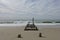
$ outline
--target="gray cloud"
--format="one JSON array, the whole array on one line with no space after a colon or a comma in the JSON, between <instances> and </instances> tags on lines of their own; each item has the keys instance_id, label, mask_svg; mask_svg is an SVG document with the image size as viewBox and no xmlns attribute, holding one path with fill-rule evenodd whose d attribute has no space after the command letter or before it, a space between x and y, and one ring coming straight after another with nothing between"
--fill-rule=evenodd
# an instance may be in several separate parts
<instances>
[{"instance_id":1,"label":"gray cloud","mask_svg":"<svg viewBox=\"0 0 60 40\"><path fill-rule=\"evenodd\" d=\"M41 19L50 19L48 18L53 19L60 19L59 16L60 18L60 0L0 0L0 18L5 19L6 18L7 19L11 18L9 19L20 18L28 18L26 17L30 18L34 16L35 17Z\"/></svg>"}]
</instances>

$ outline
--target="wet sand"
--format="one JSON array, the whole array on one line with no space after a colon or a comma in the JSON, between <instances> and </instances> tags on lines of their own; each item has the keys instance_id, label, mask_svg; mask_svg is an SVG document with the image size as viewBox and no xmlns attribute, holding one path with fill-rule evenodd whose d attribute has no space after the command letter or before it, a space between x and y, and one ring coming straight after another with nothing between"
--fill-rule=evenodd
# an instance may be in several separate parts
<instances>
[{"instance_id":1,"label":"wet sand","mask_svg":"<svg viewBox=\"0 0 60 40\"><path fill-rule=\"evenodd\" d=\"M19 27L0 27L0 40L60 40L60 28L40 28L40 26L38 31L24 31L24 28L26 27L21 27L23 26ZM39 33L41 32L43 37L39 37ZM18 38L18 34L21 34L22 38Z\"/></svg>"}]
</instances>

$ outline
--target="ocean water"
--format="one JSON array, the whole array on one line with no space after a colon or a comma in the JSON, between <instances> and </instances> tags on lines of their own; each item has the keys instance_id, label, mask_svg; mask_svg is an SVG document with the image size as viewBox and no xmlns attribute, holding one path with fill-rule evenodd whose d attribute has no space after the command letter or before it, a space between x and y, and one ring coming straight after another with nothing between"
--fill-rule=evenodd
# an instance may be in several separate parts
<instances>
[{"instance_id":1,"label":"ocean water","mask_svg":"<svg viewBox=\"0 0 60 40\"><path fill-rule=\"evenodd\" d=\"M37 27L46 28L46 27L49 28L60 28L60 23L35 23L35 24ZM16 23L8 24L10 23L4 24L0 24L0 27L25 27L27 24L27 22L23 22L25 23Z\"/></svg>"},{"instance_id":2,"label":"ocean water","mask_svg":"<svg viewBox=\"0 0 60 40\"><path fill-rule=\"evenodd\" d=\"M9 22L5 21L7 22L0 22L0 27L17 27L26 26L27 25L29 21L7 21ZM60 29L60 23L54 23L56 22L49 23L45 23L39 22L35 22L35 25L38 27L46 28L45 27L51 28L49 27L55 28L59 27ZM32 21L31 22L32 24Z\"/></svg>"},{"instance_id":3,"label":"ocean water","mask_svg":"<svg viewBox=\"0 0 60 40\"><path fill-rule=\"evenodd\" d=\"M32 23L32 21L0 21L0 24L16 24L27 23L29 22ZM53 21L33 21L36 23L56 23Z\"/></svg>"}]
</instances>

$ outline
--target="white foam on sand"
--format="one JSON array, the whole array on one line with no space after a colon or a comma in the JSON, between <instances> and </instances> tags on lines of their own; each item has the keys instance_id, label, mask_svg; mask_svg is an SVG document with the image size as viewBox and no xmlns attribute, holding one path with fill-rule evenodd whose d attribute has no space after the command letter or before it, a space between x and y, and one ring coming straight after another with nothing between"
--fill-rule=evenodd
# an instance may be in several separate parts
<instances>
[{"instance_id":1,"label":"white foam on sand","mask_svg":"<svg viewBox=\"0 0 60 40\"><path fill-rule=\"evenodd\" d=\"M42 28L47 27L60 27L60 23L36 23L34 24L38 27L44 27ZM26 23L22 23L20 24L0 24L0 27L17 27L26 26L28 24Z\"/></svg>"}]
</instances>

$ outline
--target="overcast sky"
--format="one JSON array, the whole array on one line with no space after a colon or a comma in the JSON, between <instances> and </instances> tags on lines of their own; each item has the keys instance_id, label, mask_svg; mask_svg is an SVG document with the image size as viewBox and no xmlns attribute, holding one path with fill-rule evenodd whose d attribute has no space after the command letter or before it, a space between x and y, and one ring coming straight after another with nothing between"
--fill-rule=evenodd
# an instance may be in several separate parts
<instances>
[{"instance_id":1,"label":"overcast sky","mask_svg":"<svg viewBox=\"0 0 60 40\"><path fill-rule=\"evenodd\" d=\"M60 0L0 0L0 19L16 19L25 18L29 18L33 17L41 19L60 19Z\"/></svg>"}]
</instances>

